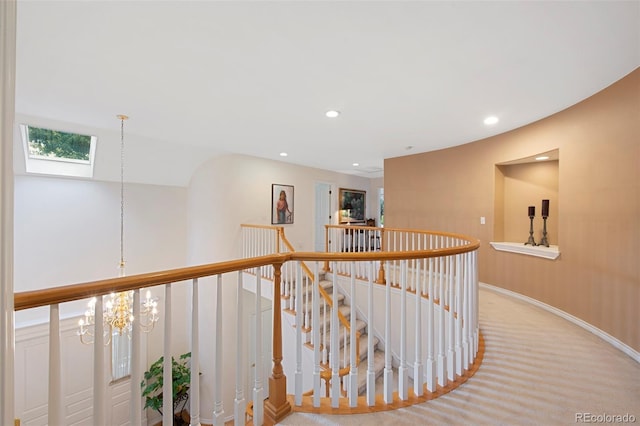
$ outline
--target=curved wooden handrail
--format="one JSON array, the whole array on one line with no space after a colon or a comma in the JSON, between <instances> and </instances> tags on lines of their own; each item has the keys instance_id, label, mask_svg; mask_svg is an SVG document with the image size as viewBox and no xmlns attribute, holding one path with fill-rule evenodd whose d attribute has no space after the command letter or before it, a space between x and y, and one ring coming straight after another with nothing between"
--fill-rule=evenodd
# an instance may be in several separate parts
<instances>
[{"instance_id":1,"label":"curved wooden handrail","mask_svg":"<svg viewBox=\"0 0 640 426\"><path fill-rule=\"evenodd\" d=\"M363 225L325 225L326 228L334 228L343 229L348 228L367 230L383 230L391 232L408 232L418 234L424 234L459 238L465 240L469 240L469 236L461 234L443 231L425 230L406 228L380 227L375 227Z\"/></svg>"},{"instance_id":2,"label":"curved wooden handrail","mask_svg":"<svg viewBox=\"0 0 640 426\"><path fill-rule=\"evenodd\" d=\"M379 261L427 258L453 255L476 250L480 245L479 240L473 240L464 245L443 249L389 252L385 251L369 252L322 253L318 252L296 252L276 254L257 257L168 270L88 282L39 290L14 293L14 310L16 311L77 300L118 292L148 287L248 269L273 264L282 264L291 260L308 261ZM468 237L455 234L448 234L468 241Z\"/></svg>"}]
</instances>

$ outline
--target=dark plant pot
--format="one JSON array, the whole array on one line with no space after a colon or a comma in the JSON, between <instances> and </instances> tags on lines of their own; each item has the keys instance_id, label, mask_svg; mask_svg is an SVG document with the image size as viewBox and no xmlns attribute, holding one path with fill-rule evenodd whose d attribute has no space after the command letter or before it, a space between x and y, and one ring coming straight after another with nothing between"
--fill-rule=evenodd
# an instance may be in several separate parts
<instances>
[{"instance_id":1,"label":"dark plant pot","mask_svg":"<svg viewBox=\"0 0 640 426\"><path fill-rule=\"evenodd\" d=\"M174 414L174 426L188 426L190 423L190 416L187 410L183 410L182 412Z\"/></svg>"}]
</instances>

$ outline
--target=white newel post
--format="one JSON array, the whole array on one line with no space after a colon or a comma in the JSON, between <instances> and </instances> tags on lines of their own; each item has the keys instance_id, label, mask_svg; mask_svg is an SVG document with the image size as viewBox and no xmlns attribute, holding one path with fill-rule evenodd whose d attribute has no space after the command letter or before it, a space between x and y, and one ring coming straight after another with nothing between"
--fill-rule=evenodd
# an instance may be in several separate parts
<instances>
[{"instance_id":1,"label":"white newel post","mask_svg":"<svg viewBox=\"0 0 640 426\"><path fill-rule=\"evenodd\" d=\"M196 277L192 282L191 318L191 366L190 389L190 426L200 426L200 395L199 390L200 386L199 377L200 373L199 333L199 297L198 280Z\"/></svg>"},{"instance_id":2,"label":"white newel post","mask_svg":"<svg viewBox=\"0 0 640 426\"><path fill-rule=\"evenodd\" d=\"M243 352L243 272L238 270L237 292L236 326L237 328L237 341L236 350L239 360L236 369L236 395L234 401L234 425L245 425L245 400L243 386L243 380L244 372L243 363L240 356Z\"/></svg>"},{"instance_id":3,"label":"white newel post","mask_svg":"<svg viewBox=\"0 0 640 426\"><path fill-rule=\"evenodd\" d=\"M0 335L0 424L13 425L14 417L14 353L15 347L14 324L13 247L14 180L13 175L13 135L15 112L16 32L17 0L12 0L0 1L0 67L2 71L0 85L0 272Z\"/></svg>"},{"instance_id":4,"label":"white newel post","mask_svg":"<svg viewBox=\"0 0 640 426\"><path fill-rule=\"evenodd\" d=\"M141 330L139 326L135 321L140 321L140 289L135 289L133 297L133 315L134 321L131 332L131 359L130 363L131 367L130 392L131 392L130 425L137 425L142 423L142 392L140 384L142 377L141 354Z\"/></svg>"},{"instance_id":5,"label":"white newel post","mask_svg":"<svg viewBox=\"0 0 640 426\"><path fill-rule=\"evenodd\" d=\"M60 425L65 424L62 387L61 376L61 342L59 316L59 304L51 304L50 309L49 338L49 374L48 397L48 425Z\"/></svg>"},{"instance_id":6,"label":"white newel post","mask_svg":"<svg viewBox=\"0 0 640 426\"><path fill-rule=\"evenodd\" d=\"M173 425L173 395L172 372L172 356L171 351L172 329L171 287L171 284L165 284L165 310L164 315L165 321L164 326L163 365L163 424L168 425Z\"/></svg>"}]
</instances>

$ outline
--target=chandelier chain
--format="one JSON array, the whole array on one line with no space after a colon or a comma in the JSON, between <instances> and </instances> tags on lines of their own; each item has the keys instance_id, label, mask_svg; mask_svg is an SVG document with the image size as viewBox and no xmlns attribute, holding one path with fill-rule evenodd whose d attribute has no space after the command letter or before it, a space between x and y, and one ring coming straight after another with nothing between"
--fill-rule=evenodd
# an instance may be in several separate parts
<instances>
[{"instance_id":1,"label":"chandelier chain","mask_svg":"<svg viewBox=\"0 0 640 426\"><path fill-rule=\"evenodd\" d=\"M119 117L121 121L121 133L120 137L121 141L120 151L120 161L121 165L120 170L120 268L124 268L125 263L124 258L124 122L128 117L121 115Z\"/></svg>"},{"instance_id":2,"label":"chandelier chain","mask_svg":"<svg viewBox=\"0 0 640 426\"><path fill-rule=\"evenodd\" d=\"M152 297L149 290L145 299L140 302L139 318L133 318L134 290L112 293L106 300L106 296L101 296L103 303L103 332L107 346L111 341L115 329L120 336L125 335L130 338L134 320L143 332L151 332L159 318L157 306L157 298ZM117 115L121 122L120 145L120 242L120 258L119 273L120 277L125 277L124 244L124 166L124 121L129 118L125 115ZM97 297L93 297L88 304L84 317L79 320L79 329L77 333L82 343L89 344L94 342L95 332L95 313Z\"/></svg>"}]
</instances>

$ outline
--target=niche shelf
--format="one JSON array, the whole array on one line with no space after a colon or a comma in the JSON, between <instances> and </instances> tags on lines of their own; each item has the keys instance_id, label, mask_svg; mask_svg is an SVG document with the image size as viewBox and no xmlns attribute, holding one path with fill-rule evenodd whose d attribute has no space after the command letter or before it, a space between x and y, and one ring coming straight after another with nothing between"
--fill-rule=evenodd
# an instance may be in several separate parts
<instances>
[{"instance_id":1,"label":"niche shelf","mask_svg":"<svg viewBox=\"0 0 640 426\"><path fill-rule=\"evenodd\" d=\"M531 205L535 210L533 226L535 242L540 242L543 223L541 215L541 200L546 199L550 200L549 213L549 218L547 222L547 233L548 241L558 244L559 190L559 149L554 149L527 157L495 164L494 212L495 216L493 235L491 245L495 250L545 258L553 260L559 258L560 252L557 245L549 245L551 247L524 245L530 225L530 220L527 214Z\"/></svg>"},{"instance_id":2,"label":"niche shelf","mask_svg":"<svg viewBox=\"0 0 640 426\"><path fill-rule=\"evenodd\" d=\"M558 258L560 254L559 247L551 244L549 247L543 246L538 246L524 245L523 243L507 242L490 242L489 244L496 250L501 251L521 254L545 258L547 259L554 260Z\"/></svg>"}]
</instances>

